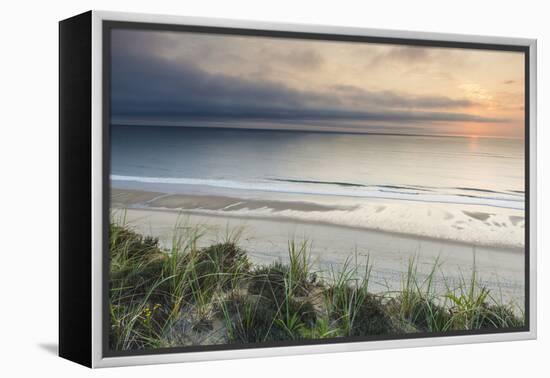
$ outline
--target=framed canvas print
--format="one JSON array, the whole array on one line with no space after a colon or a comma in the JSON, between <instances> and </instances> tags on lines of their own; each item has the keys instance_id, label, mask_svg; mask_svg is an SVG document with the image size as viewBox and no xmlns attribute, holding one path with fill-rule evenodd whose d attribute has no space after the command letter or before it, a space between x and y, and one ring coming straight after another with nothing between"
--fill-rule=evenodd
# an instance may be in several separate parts
<instances>
[{"instance_id":1,"label":"framed canvas print","mask_svg":"<svg viewBox=\"0 0 550 378\"><path fill-rule=\"evenodd\" d=\"M536 337L535 265L536 195L536 41L526 39L251 22L91 11L60 22L60 355L89 367L97 367L527 339Z\"/></svg>"}]
</instances>

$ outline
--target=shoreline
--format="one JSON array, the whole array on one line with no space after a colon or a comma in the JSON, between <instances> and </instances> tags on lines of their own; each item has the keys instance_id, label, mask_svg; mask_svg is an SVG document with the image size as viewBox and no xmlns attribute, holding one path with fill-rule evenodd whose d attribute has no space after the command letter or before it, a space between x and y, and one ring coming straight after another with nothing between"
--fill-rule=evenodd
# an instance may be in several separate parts
<instances>
[{"instance_id":1,"label":"shoreline","mask_svg":"<svg viewBox=\"0 0 550 378\"><path fill-rule=\"evenodd\" d=\"M134 205L144 203L135 201L137 198L148 199L145 203L156 203L150 208L159 209L190 211L199 209L223 211L230 208L232 211L244 209L249 209L253 210L267 207L276 211L289 210L287 209L307 212L316 211L351 210L354 207L346 206L330 206L303 201L275 200L265 200L249 199L227 196L203 194L187 194L171 193L153 192L134 190L126 190L114 189L118 192L114 196L129 196L128 200L121 202L127 205ZM187 208L180 206L189 206Z\"/></svg>"},{"instance_id":2,"label":"shoreline","mask_svg":"<svg viewBox=\"0 0 550 378\"><path fill-rule=\"evenodd\" d=\"M297 211L305 213L313 212L350 211L357 207L342 205L326 205L297 200L271 200L242 198L212 194L195 194L167 193L143 190L111 188L111 207L121 209L132 209L150 211L180 213L201 216L247 220L268 220L315 225L322 225L340 228L381 233L391 236L395 235L428 241L443 242L455 245L472 246L506 251L512 253L523 253L525 247L511 245L507 243L493 243L475 242L408 232L383 229L379 228L338 223L319 219L304 219L282 214L285 210ZM268 214L260 214L237 212L241 210L264 210L265 208L272 211ZM483 222L483 218L479 219L480 213L465 211L462 212L472 218Z\"/></svg>"}]
</instances>

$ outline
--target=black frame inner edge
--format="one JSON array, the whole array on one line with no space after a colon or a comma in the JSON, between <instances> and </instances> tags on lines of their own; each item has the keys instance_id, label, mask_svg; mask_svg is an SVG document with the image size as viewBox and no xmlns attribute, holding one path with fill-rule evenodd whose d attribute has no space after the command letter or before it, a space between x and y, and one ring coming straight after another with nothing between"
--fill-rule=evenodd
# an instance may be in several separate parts
<instances>
[{"instance_id":1,"label":"black frame inner edge","mask_svg":"<svg viewBox=\"0 0 550 378\"><path fill-rule=\"evenodd\" d=\"M469 42L461 42L385 37L377 37L301 32L263 30L221 27L117 21L102 21L102 103L103 107L102 122L102 166L103 210L102 219L103 223L102 282L102 357L116 357L215 351L270 348L372 341L395 340L506 333L530 331L530 269L529 265L530 261L530 187L529 183L530 175L530 105L530 47L526 46ZM524 243L525 265L525 326L519 327L497 329L467 330L444 332L421 332L410 334L398 334L371 336L345 337L324 339L306 339L289 341L242 344L228 344L197 346L190 346L124 351L110 350L109 344L110 315L108 310L109 300L109 248L110 196L110 122L111 110L110 106L111 84L111 33L112 29L133 29L141 30L204 33L227 35L335 41L449 48L456 48L520 52L524 53L525 87L524 159L525 197L525 239Z\"/></svg>"}]
</instances>

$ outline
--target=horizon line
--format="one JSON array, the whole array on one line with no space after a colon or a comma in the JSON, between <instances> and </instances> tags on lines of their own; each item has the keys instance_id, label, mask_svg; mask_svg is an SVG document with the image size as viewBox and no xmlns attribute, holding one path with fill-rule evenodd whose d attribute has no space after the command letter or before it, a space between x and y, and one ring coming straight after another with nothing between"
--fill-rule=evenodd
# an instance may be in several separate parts
<instances>
[{"instance_id":1,"label":"horizon line","mask_svg":"<svg viewBox=\"0 0 550 378\"><path fill-rule=\"evenodd\" d=\"M112 126L124 126L147 127L159 127L205 129L218 129L241 130L245 131L286 132L318 133L323 134L339 134L362 135L398 136L435 137L439 137L450 138L454 137L469 138L491 138L500 139L525 140L525 136L516 137L510 136L479 135L461 134L435 134L384 132L354 131L347 130L343 131L329 130L288 129L262 128L243 127L221 126L206 126L178 125L158 124L160 123L143 124L127 122L108 122Z\"/></svg>"}]
</instances>

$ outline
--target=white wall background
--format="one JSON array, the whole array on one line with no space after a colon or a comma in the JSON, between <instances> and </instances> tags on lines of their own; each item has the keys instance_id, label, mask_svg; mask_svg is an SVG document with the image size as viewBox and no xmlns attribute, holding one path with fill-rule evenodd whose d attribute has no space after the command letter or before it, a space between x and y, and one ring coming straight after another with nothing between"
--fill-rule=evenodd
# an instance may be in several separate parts
<instances>
[{"instance_id":1,"label":"white wall background","mask_svg":"<svg viewBox=\"0 0 550 378\"><path fill-rule=\"evenodd\" d=\"M550 34L548 1L518 1L493 0L429 1L417 0L387 1L255 0L188 0L52 1L21 1L5 1L2 6L1 37L0 124L0 194L1 246L0 275L0 377L28 376L105 377L123 376L142 377L185 376L189 377L226 376L253 377L291 377L306 376L343 378L364 376L383 377L522 377L547 375L550 370L550 328L548 312L548 293L550 282L545 256L548 243L548 224L539 215L539 340L533 341L306 356L110 369L93 372L55 356L57 340L57 246L58 239L57 184L57 98L58 30L57 21L90 9L98 9L335 25L458 33L529 37L539 40L539 207L540 214L549 211L543 190L549 188L546 167L550 157L550 142L547 128L550 80L548 71Z\"/></svg>"}]
</instances>

